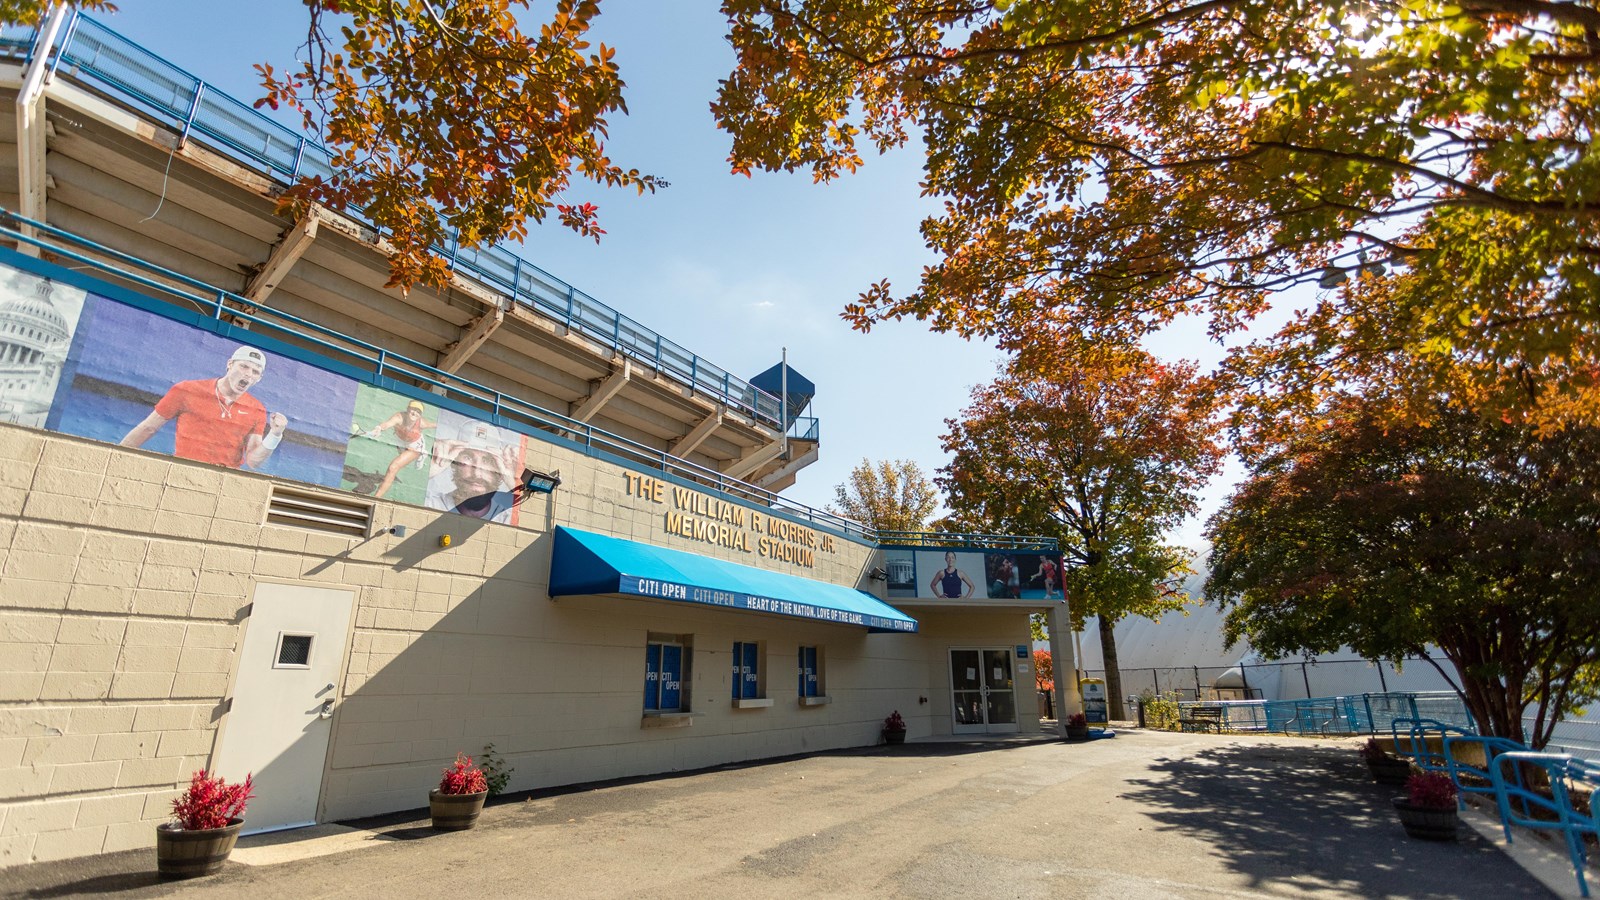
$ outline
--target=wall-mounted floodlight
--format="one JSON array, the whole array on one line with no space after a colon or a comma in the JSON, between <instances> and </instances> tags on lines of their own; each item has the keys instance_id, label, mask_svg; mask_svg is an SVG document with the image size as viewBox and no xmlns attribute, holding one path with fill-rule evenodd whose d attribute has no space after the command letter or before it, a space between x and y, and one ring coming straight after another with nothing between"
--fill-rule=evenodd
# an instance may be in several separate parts
<instances>
[{"instance_id":1,"label":"wall-mounted floodlight","mask_svg":"<svg viewBox=\"0 0 1600 900\"><path fill-rule=\"evenodd\" d=\"M522 483L526 492L551 494L562 482L559 470L549 473L538 472L529 468L525 468L522 474Z\"/></svg>"},{"instance_id":2,"label":"wall-mounted floodlight","mask_svg":"<svg viewBox=\"0 0 1600 900\"><path fill-rule=\"evenodd\" d=\"M883 581L887 581L889 574L884 568L875 566L868 573L869 578L873 580Z\"/></svg>"}]
</instances>

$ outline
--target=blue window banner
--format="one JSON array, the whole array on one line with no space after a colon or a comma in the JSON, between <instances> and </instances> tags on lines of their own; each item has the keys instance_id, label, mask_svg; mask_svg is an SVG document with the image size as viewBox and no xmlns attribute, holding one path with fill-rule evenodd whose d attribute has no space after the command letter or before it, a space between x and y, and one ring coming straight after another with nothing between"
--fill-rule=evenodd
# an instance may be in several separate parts
<instances>
[{"instance_id":1,"label":"blue window banner","mask_svg":"<svg viewBox=\"0 0 1600 900\"><path fill-rule=\"evenodd\" d=\"M649 643L646 650L645 710L650 711L656 711L660 709L660 685L662 644Z\"/></svg>"},{"instance_id":2,"label":"blue window banner","mask_svg":"<svg viewBox=\"0 0 1600 900\"><path fill-rule=\"evenodd\" d=\"M800 697L813 697L818 696L817 656L817 648L813 646L801 646L799 650L799 676L798 689Z\"/></svg>"},{"instance_id":3,"label":"blue window banner","mask_svg":"<svg viewBox=\"0 0 1600 900\"><path fill-rule=\"evenodd\" d=\"M759 697L758 644L751 642L735 642L733 648L732 695L733 699L754 699Z\"/></svg>"},{"instance_id":4,"label":"blue window banner","mask_svg":"<svg viewBox=\"0 0 1600 900\"><path fill-rule=\"evenodd\" d=\"M660 701L658 709L663 712L676 712L682 710L681 691L683 647L675 644L665 644L661 646L660 687Z\"/></svg>"},{"instance_id":5,"label":"blue window banner","mask_svg":"<svg viewBox=\"0 0 1600 900\"><path fill-rule=\"evenodd\" d=\"M0 254L0 360L12 361L0 375L0 420L230 468L516 525L516 492L528 440L524 435L417 398L360 382L334 363L314 364L295 357L306 352L263 333L245 331L70 272L55 278L28 270L63 271L8 251Z\"/></svg>"}]
</instances>

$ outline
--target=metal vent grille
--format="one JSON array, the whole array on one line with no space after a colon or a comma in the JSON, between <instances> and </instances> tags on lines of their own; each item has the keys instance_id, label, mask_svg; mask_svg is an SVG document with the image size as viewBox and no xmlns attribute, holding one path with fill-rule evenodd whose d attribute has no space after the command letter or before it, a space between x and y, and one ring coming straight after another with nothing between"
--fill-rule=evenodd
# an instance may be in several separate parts
<instances>
[{"instance_id":1,"label":"metal vent grille","mask_svg":"<svg viewBox=\"0 0 1600 900\"><path fill-rule=\"evenodd\" d=\"M313 635L296 635L286 634L281 636L277 665L288 667L308 667Z\"/></svg>"},{"instance_id":2,"label":"metal vent grille","mask_svg":"<svg viewBox=\"0 0 1600 900\"><path fill-rule=\"evenodd\" d=\"M367 502L303 491L274 484L267 514L266 523L356 537L366 537L370 530L373 505Z\"/></svg>"}]
</instances>

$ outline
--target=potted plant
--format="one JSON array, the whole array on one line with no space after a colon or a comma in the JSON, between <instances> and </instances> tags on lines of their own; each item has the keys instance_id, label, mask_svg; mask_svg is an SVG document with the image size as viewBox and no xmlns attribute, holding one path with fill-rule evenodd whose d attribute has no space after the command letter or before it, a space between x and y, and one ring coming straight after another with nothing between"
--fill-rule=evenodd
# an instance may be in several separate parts
<instances>
[{"instance_id":1,"label":"potted plant","mask_svg":"<svg viewBox=\"0 0 1600 900\"><path fill-rule=\"evenodd\" d=\"M1364 759L1374 780L1379 784L1392 785L1405 785L1411 773L1411 765L1409 761L1389 754L1379 743L1376 738L1369 738L1358 750L1358 754Z\"/></svg>"},{"instance_id":2,"label":"potted plant","mask_svg":"<svg viewBox=\"0 0 1600 900\"><path fill-rule=\"evenodd\" d=\"M1393 803L1408 836L1427 840L1448 841L1456 840L1459 821L1457 809L1457 787L1447 775L1437 772L1420 772L1411 776L1406 783L1407 796L1394 798Z\"/></svg>"},{"instance_id":3,"label":"potted plant","mask_svg":"<svg viewBox=\"0 0 1600 900\"><path fill-rule=\"evenodd\" d=\"M1089 730L1085 713L1079 711L1069 716L1066 723L1066 736L1069 741L1083 741L1088 740Z\"/></svg>"},{"instance_id":4,"label":"potted plant","mask_svg":"<svg viewBox=\"0 0 1600 900\"><path fill-rule=\"evenodd\" d=\"M449 831L470 829L475 825L488 794L487 780L481 769L474 765L471 758L458 753L454 763L444 769L439 786L428 794L432 826L436 830Z\"/></svg>"},{"instance_id":5,"label":"potted plant","mask_svg":"<svg viewBox=\"0 0 1600 900\"><path fill-rule=\"evenodd\" d=\"M235 845L244 821L243 816L248 800L252 799L252 777L248 774L242 783L230 785L221 777L210 775L203 770L195 773L188 788L173 803L173 820L156 828L156 847L159 877L166 879L180 879L212 874L219 871Z\"/></svg>"},{"instance_id":6,"label":"potted plant","mask_svg":"<svg viewBox=\"0 0 1600 900\"><path fill-rule=\"evenodd\" d=\"M883 721L882 736L887 744L900 744L904 742L906 734L906 724L900 713L896 710Z\"/></svg>"}]
</instances>

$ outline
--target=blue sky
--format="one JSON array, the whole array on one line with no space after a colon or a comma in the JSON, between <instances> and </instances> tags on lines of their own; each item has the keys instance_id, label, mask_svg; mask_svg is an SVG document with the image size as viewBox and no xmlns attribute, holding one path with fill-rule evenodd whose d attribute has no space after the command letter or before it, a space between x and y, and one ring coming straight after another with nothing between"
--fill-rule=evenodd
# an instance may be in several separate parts
<instances>
[{"instance_id":1,"label":"blue sky","mask_svg":"<svg viewBox=\"0 0 1600 900\"><path fill-rule=\"evenodd\" d=\"M880 277L908 289L933 256L922 244L917 225L935 206L919 194L920 154L917 146L869 160L861 172L826 185L813 184L808 174L732 176L727 169L728 138L715 128L708 106L734 57L723 39L724 21L713 2L606 0L594 36L617 48L630 115L614 117L608 146L615 161L668 179L671 188L645 198L580 184L573 197L598 204L606 236L598 245L554 225L532 228L523 255L546 270L730 371L748 378L776 363L787 346L790 365L818 385L811 413L822 420L821 456L784 495L820 508L861 458L913 458L930 474L946 460L938 446L945 422L966 404L971 388L993 377L1001 355L990 346L933 333L918 322L888 323L865 335L852 331L837 316L842 307ZM252 65L262 61L286 68L305 35L306 10L293 0L237 4L203 0L121 0L119 13L101 17L114 29L231 95L252 102L260 93ZM1198 328L1178 328L1153 345L1156 353L1214 362L1221 353ZM1207 510L1218 504L1237 474L1232 468L1208 493ZM1198 542L1199 520L1174 536L1190 546Z\"/></svg>"}]
</instances>

